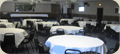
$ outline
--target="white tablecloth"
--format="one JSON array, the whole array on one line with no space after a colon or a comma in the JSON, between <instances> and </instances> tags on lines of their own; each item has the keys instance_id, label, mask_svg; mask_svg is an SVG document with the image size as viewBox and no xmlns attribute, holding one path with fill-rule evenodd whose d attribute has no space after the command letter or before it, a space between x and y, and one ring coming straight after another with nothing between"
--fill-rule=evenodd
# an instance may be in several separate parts
<instances>
[{"instance_id":1,"label":"white tablecloth","mask_svg":"<svg viewBox=\"0 0 120 54\"><path fill-rule=\"evenodd\" d=\"M27 25L27 21L31 21L34 22L38 21L42 21L42 19L24 19L23 22L23 26L26 26Z\"/></svg>"},{"instance_id":2,"label":"white tablecloth","mask_svg":"<svg viewBox=\"0 0 120 54\"><path fill-rule=\"evenodd\" d=\"M75 32L79 31L79 30L84 28L82 27L70 26L55 26L51 27L50 31L53 35L55 30L56 31L59 27L60 28L64 29L66 35L67 34L71 34L69 33L75 34Z\"/></svg>"},{"instance_id":3,"label":"white tablecloth","mask_svg":"<svg viewBox=\"0 0 120 54\"><path fill-rule=\"evenodd\" d=\"M76 49L82 51L80 52L93 51L103 54L106 54L107 49L103 41L97 38L90 37L84 36L69 35L56 35L58 36L53 36L49 38L48 39L45 44L46 46L50 48L50 52L49 50L50 54L64 54L65 50L68 49ZM97 48L97 52L96 50Z\"/></svg>"},{"instance_id":4,"label":"white tablecloth","mask_svg":"<svg viewBox=\"0 0 120 54\"><path fill-rule=\"evenodd\" d=\"M15 25L13 23L5 22L0 22L0 24L2 24L6 25L7 28L15 28Z\"/></svg>"},{"instance_id":5,"label":"white tablecloth","mask_svg":"<svg viewBox=\"0 0 120 54\"><path fill-rule=\"evenodd\" d=\"M57 22L35 22L36 29L38 30L38 24L43 24L43 27L47 26L52 27L54 23L55 24L59 25L59 23Z\"/></svg>"},{"instance_id":6,"label":"white tablecloth","mask_svg":"<svg viewBox=\"0 0 120 54\"><path fill-rule=\"evenodd\" d=\"M106 24L104 28L105 30L106 28L106 26L110 26L110 28L117 32L120 32L120 24Z\"/></svg>"},{"instance_id":7,"label":"white tablecloth","mask_svg":"<svg viewBox=\"0 0 120 54\"><path fill-rule=\"evenodd\" d=\"M70 24L75 20L77 19L61 19L60 22L64 21L68 21L69 25Z\"/></svg>"},{"instance_id":8,"label":"white tablecloth","mask_svg":"<svg viewBox=\"0 0 120 54\"><path fill-rule=\"evenodd\" d=\"M98 22L88 21L78 21L78 23L80 27L83 27L87 24L85 23L90 23L91 25L96 26L96 23Z\"/></svg>"},{"instance_id":9,"label":"white tablecloth","mask_svg":"<svg viewBox=\"0 0 120 54\"><path fill-rule=\"evenodd\" d=\"M9 53L5 53L1 48L1 45L0 48L0 54L7 54Z\"/></svg>"},{"instance_id":10,"label":"white tablecloth","mask_svg":"<svg viewBox=\"0 0 120 54\"><path fill-rule=\"evenodd\" d=\"M14 33L15 35L15 44L17 48L22 41L23 41L24 37L28 35L26 31L22 29L14 28L0 28L0 41L4 41L4 34L7 33Z\"/></svg>"},{"instance_id":11,"label":"white tablecloth","mask_svg":"<svg viewBox=\"0 0 120 54\"><path fill-rule=\"evenodd\" d=\"M8 22L8 20L6 19L0 19L0 22Z\"/></svg>"}]
</instances>

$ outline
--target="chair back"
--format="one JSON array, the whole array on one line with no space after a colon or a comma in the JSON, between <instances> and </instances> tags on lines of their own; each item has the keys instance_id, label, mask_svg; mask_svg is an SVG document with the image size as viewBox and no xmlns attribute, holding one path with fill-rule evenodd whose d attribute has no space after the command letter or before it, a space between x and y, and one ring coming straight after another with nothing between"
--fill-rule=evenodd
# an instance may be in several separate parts
<instances>
[{"instance_id":1,"label":"chair back","mask_svg":"<svg viewBox=\"0 0 120 54\"><path fill-rule=\"evenodd\" d=\"M29 39L30 41L34 38L35 34L35 30L34 29L30 31L30 35Z\"/></svg>"},{"instance_id":2,"label":"chair back","mask_svg":"<svg viewBox=\"0 0 120 54\"><path fill-rule=\"evenodd\" d=\"M15 28L18 28L18 22L15 26Z\"/></svg>"},{"instance_id":3,"label":"chair back","mask_svg":"<svg viewBox=\"0 0 120 54\"><path fill-rule=\"evenodd\" d=\"M64 25L69 25L68 21L64 20L66 21L61 21L61 23L59 24Z\"/></svg>"},{"instance_id":4,"label":"chair back","mask_svg":"<svg viewBox=\"0 0 120 54\"><path fill-rule=\"evenodd\" d=\"M107 24L112 24L112 22L107 22Z\"/></svg>"},{"instance_id":5,"label":"chair back","mask_svg":"<svg viewBox=\"0 0 120 54\"><path fill-rule=\"evenodd\" d=\"M60 28L59 28L56 30L58 35L64 35L65 34L64 29Z\"/></svg>"},{"instance_id":6,"label":"chair back","mask_svg":"<svg viewBox=\"0 0 120 54\"><path fill-rule=\"evenodd\" d=\"M58 24L53 24L53 26L58 26Z\"/></svg>"},{"instance_id":7,"label":"chair back","mask_svg":"<svg viewBox=\"0 0 120 54\"><path fill-rule=\"evenodd\" d=\"M110 27L111 26L106 26L106 32L109 33L112 31Z\"/></svg>"},{"instance_id":8,"label":"chair back","mask_svg":"<svg viewBox=\"0 0 120 54\"><path fill-rule=\"evenodd\" d=\"M77 32L76 30L75 35L84 35L84 29L81 29Z\"/></svg>"},{"instance_id":9,"label":"chair back","mask_svg":"<svg viewBox=\"0 0 120 54\"><path fill-rule=\"evenodd\" d=\"M45 26L44 29L46 32L46 33L50 34L50 31L51 27Z\"/></svg>"},{"instance_id":10,"label":"chair back","mask_svg":"<svg viewBox=\"0 0 120 54\"><path fill-rule=\"evenodd\" d=\"M43 24L38 24L38 30L43 30L44 28L43 29Z\"/></svg>"},{"instance_id":11,"label":"chair back","mask_svg":"<svg viewBox=\"0 0 120 54\"><path fill-rule=\"evenodd\" d=\"M65 54L81 54L81 51L80 50L72 49L66 49L65 52Z\"/></svg>"},{"instance_id":12,"label":"chair back","mask_svg":"<svg viewBox=\"0 0 120 54\"><path fill-rule=\"evenodd\" d=\"M119 48L119 41L117 41L115 47L114 51L116 52Z\"/></svg>"},{"instance_id":13,"label":"chair back","mask_svg":"<svg viewBox=\"0 0 120 54\"><path fill-rule=\"evenodd\" d=\"M31 24L30 23L30 21L27 21L27 25Z\"/></svg>"},{"instance_id":14,"label":"chair back","mask_svg":"<svg viewBox=\"0 0 120 54\"><path fill-rule=\"evenodd\" d=\"M90 28L91 26L91 24L90 23L86 23L86 27Z\"/></svg>"},{"instance_id":15,"label":"chair back","mask_svg":"<svg viewBox=\"0 0 120 54\"><path fill-rule=\"evenodd\" d=\"M0 24L0 28L6 28L6 25L2 24Z\"/></svg>"},{"instance_id":16,"label":"chair back","mask_svg":"<svg viewBox=\"0 0 120 54\"><path fill-rule=\"evenodd\" d=\"M106 45L107 42L107 37L103 36L98 36L98 38L102 40Z\"/></svg>"},{"instance_id":17,"label":"chair back","mask_svg":"<svg viewBox=\"0 0 120 54\"><path fill-rule=\"evenodd\" d=\"M39 53L45 53L43 44L41 43L43 42L39 42L38 45Z\"/></svg>"},{"instance_id":18,"label":"chair back","mask_svg":"<svg viewBox=\"0 0 120 54\"><path fill-rule=\"evenodd\" d=\"M106 24L102 23L101 26L102 31L103 30Z\"/></svg>"},{"instance_id":19,"label":"chair back","mask_svg":"<svg viewBox=\"0 0 120 54\"><path fill-rule=\"evenodd\" d=\"M4 43L3 41L4 46L14 45L15 47L15 34L13 33L7 33L5 34L4 35Z\"/></svg>"},{"instance_id":20,"label":"chair back","mask_svg":"<svg viewBox=\"0 0 120 54\"><path fill-rule=\"evenodd\" d=\"M90 23L86 23L87 32L91 32L92 27Z\"/></svg>"}]
</instances>

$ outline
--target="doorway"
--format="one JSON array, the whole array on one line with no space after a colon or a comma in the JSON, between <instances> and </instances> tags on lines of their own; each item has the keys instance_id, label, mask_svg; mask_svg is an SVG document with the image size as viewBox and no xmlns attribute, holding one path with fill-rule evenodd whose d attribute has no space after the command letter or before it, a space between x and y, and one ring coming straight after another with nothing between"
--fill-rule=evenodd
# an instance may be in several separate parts
<instances>
[{"instance_id":1,"label":"doorway","mask_svg":"<svg viewBox=\"0 0 120 54\"><path fill-rule=\"evenodd\" d=\"M100 25L103 17L103 8L97 8L97 21Z\"/></svg>"}]
</instances>

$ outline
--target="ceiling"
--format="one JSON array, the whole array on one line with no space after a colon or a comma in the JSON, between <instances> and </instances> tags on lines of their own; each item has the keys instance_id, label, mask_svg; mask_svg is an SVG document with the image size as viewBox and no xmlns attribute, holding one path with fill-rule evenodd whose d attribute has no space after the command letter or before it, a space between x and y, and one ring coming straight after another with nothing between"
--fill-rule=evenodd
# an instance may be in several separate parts
<instances>
[{"instance_id":1,"label":"ceiling","mask_svg":"<svg viewBox=\"0 0 120 54\"><path fill-rule=\"evenodd\" d=\"M11 1L54 1L54 2L70 1L70 2L82 2L82 1L113 1L113 0L11 0ZM10 0L9 0L10 1Z\"/></svg>"}]
</instances>

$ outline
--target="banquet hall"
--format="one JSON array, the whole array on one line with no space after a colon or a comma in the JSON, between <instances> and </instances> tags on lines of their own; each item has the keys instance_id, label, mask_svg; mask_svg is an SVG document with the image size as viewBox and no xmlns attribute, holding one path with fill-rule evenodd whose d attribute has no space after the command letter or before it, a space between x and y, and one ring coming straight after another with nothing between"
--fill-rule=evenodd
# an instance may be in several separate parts
<instances>
[{"instance_id":1,"label":"banquet hall","mask_svg":"<svg viewBox=\"0 0 120 54\"><path fill-rule=\"evenodd\" d=\"M9 1L5 1L1 4L0 11L0 45L1 47L0 52L2 51L6 54L8 53L13 54L115 54L118 50L119 52L119 38L120 28L119 15L120 11L119 6L114 0L7 0Z\"/></svg>"}]
</instances>

